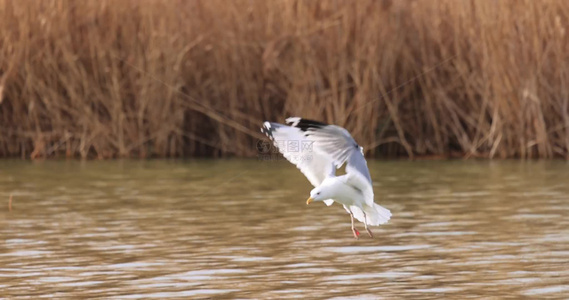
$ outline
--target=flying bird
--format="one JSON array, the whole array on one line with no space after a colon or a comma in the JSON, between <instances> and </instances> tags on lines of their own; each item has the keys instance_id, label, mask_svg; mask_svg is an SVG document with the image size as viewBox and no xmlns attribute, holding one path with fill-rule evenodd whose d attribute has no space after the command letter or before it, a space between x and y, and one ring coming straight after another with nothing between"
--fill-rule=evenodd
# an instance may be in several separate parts
<instances>
[{"instance_id":1,"label":"flying bird","mask_svg":"<svg viewBox=\"0 0 569 300\"><path fill-rule=\"evenodd\" d=\"M311 190L307 203L322 201L328 206L336 202L340 203L351 216L351 228L354 236L357 240L360 234L354 224L354 218L363 223L369 236L374 237L368 226L376 226L387 223L391 216L391 211L375 203L371 178L363 152L363 148L358 145L347 130L339 126L326 124L321 122L295 117L286 118L286 125L273 122L264 122L261 132L265 133L288 161L294 164L307 178L315 188ZM346 163L346 175L336 176L336 170L342 167Z\"/></svg>"}]
</instances>

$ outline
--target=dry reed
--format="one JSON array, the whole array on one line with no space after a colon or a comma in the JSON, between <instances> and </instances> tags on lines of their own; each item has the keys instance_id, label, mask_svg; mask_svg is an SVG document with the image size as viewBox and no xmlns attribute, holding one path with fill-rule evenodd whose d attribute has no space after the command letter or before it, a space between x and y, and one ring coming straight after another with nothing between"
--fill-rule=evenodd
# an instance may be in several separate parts
<instances>
[{"instance_id":1,"label":"dry reed","mask_svg":"<svg viewBox=\"0 0 569 300\"><path fill-rule=\"evenodd\" d=\"M337 1L193 0L80 0L0 0L0 156L42 157L100 157L255 156L259 125L265 120L282 121L285 116L298 115L346 126L371 155L498 157L569 157L569 56L567 33L569 2L562 0L457 1L453 0L398 1L352 0Z\"/></svg>"}]
</instances>

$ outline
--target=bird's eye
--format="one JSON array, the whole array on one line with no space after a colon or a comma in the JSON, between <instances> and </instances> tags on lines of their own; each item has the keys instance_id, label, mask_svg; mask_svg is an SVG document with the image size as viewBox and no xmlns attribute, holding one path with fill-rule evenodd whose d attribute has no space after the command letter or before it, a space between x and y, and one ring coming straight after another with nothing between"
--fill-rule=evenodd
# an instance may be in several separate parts
<instances>
[{"instance_id":1,"label":"bird's eye","mask_svg":"<svg viewBox=\"0 0 569 300\"><path fill-rule=\"evenodd\" d=\"M317 195L321 194L319 193L321 192L317 192Z\"/></svg>"}]
</instances>

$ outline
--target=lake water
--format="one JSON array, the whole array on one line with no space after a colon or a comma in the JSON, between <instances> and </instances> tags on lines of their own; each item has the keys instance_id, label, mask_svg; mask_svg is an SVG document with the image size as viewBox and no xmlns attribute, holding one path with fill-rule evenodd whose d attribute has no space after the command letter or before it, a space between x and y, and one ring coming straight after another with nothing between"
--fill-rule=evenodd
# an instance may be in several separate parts
<instances>
[{"instance_id":1,"label":"lake water","mask_svg":"<svg viewBox=\"0 0 569 300\"><path fill-rule=\"evenodd\" d=\"M369 161L377 202L393 211L392 220L386 225L372 228L376 237L372 240L363 232L359 241L353 238L348 215L338 203L327 208L323 203L305 204L311 185L295 167L283 161L232 160L178 161L58 161L32 162L3 160L0 164L0 298L88 298L121 299L158 298L271 299L294 298L323 299L569 299L569 163L562 161L418 161ZM11 213L8 206L11 192L13 196Z\"/></svg>"}]
</instances>

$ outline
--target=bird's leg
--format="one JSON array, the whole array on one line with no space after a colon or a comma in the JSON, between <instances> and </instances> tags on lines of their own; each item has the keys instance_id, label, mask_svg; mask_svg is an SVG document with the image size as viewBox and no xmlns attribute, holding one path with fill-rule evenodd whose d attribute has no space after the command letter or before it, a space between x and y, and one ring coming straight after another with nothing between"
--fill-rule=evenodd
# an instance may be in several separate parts
<instances>
[{"instance_id":1,"label":"bird's leg","mask_svg":"<svg viewBox=\"0 0 569 300\"><path fill-rule=\"evenodd\" d=\"M351 222L351 228L355 239L359 239L360 232L355 228L354 221L353 213L350 210Z\"/></svg>"},{"instance_id":2,"label":"bird's leg","mask_svg":"<svg viewBox=\"0 0 569 300\"><path fill-rule=\"evenodd\" d=\"M373 234L371 230L368 228L367 219L367 214L366 216L365 212L363 212L364 216L364 220L365 228L369 235L369 236L373 238Z\"/></svg>"}]
</instances>

